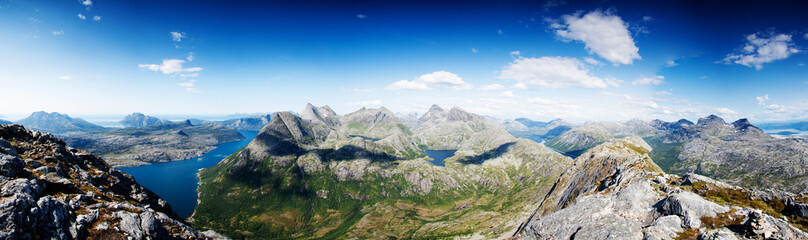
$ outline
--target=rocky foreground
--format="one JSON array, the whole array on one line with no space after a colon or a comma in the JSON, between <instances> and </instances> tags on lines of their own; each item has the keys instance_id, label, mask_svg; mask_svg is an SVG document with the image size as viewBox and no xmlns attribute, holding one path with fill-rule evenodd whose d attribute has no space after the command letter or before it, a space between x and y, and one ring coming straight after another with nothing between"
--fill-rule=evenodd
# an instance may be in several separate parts
<instances>
[{"instance_id":1,"label":"rocky foreground","mask_svg":"<svg viewBox=\"0 0 808 240\"><path fill-rule=\"evenodd\" d=\"M218 238L214 232L201 233L186 225L173 211L167 202L137 183L132 177L109 166L101 159L87 152L67 147L64 142L47 133L27 130L19 125L0 125L0 239L201 239Z\"/></svg>"},{"instance_id":2,"label":"rocky foreground","mask_svg":"<svg viewBox=\"0 0 808 240\"><path fill-rule=\"evenodd\" d=\"M808 239L808 235L804 231L808 226L808 208L806 196L780 192L767 192L755 191L729 185L699 175L689 174L681 177L664 173L647 155L652 149L642 139L635 137L609 142L588 151L574 161L573 167L567 170L556 183L553 191L547 195L531 217L513 237L521 239L749 239Z\"/></svg>"}]
</instances>

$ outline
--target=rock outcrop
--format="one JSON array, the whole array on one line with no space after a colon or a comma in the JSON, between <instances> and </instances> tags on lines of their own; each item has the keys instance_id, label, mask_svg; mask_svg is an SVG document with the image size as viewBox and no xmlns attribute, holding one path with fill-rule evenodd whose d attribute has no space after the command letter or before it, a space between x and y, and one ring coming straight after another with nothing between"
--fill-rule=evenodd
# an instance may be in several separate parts
<instances>
[{"instance_id":1,"label":"rock outcrop","mask_svg":"<svg viewBox=\"0 0 808 240\"><path fill-rule=\"evenodd\" d=\"M16 124L24 125L25 127L30 129L52 133L66 134L74 132L87 132L104 130L103 127L90 123L80 118L72 118L68 115L55 112L49 113L42 111L32 113L28 118L16 121Z\"/></svg>"},{"instance_id":2,"label":"rock outcrop","mask_svg":"<svg viewBox=\"0 0 808 240\"><path fill-rule=\"evenodd\" d=\"M148 116L138 112L135 112L123 118L120 122L123 126L128 127L143 127L155 125L159 125L172 124L172 122L167 120L162 120L156 117Z\"/></svg>"},{"instance_id":3,"label":"rock outcrop","mask_svg":"<svg viewBox=\"0 0 808 240\"><path fill-rule=\"evenodd\" d=\"M19 125L0 125L0 239L198 239L212 238L215 234L205 235L188 226L174 213L168 203L137 183L132 177L109 166L102 159L83 151L67 147L64 142L47 133L27 130Z\"/></svg>"},{"instance_id":4,"label":"rock outcrop","mask_svg":"<svg viewBox=\"0 0 808 240\"><path fill-rule=\"evenodd\" d=\"M519 239L686 239L808 239L808 234L794 226L805 228L805 219L791 215L788 219L780 215L787 212L780 206L801 197L785 193L757 192L729 185L698 175L686 175L682 177L666 174L649 158L650 147L642 139L634 137L609 142L588 151L575 160L574 166L563 174L531 218L513 236Z\"/></svg>"}]
</instances>

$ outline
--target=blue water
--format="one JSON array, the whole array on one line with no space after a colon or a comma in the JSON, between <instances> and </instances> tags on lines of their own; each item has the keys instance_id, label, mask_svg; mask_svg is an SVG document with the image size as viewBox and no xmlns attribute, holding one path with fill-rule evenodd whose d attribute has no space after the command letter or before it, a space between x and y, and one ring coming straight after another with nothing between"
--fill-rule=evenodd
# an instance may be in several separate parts
<instances>
[{"instance_id":1,"label":"blue water","mask_svg":"<svg viewBox=\"0 0 808 240\"><path fill-rule=\"evenodd\" d=\"M243 140L219 144L217 148L200 157L179 161L160 163L155 163L138 167L126 168L118 168L118 169L131 175L135 178L137 182L154 192L168 202L177 214L184 218L190 217L197 204L197 193L198 181L196 174L199 169L212 167L228 156L247 145L257 134L258 131L238 131L246 138Z\"/></svg>"},{"instance_id":2,"label":"blue water","mask_svg":"<svg viewBox=\"0 0 808 240\"><path fill-rule=\"evenodd\" d=\"M447 158L451 157L455 154L456 150L425 150L425 152L428 157L434 159L432 160L428 161L434 165L439 166L445 166L444 160Z\"/></svg>"}]
</instances>

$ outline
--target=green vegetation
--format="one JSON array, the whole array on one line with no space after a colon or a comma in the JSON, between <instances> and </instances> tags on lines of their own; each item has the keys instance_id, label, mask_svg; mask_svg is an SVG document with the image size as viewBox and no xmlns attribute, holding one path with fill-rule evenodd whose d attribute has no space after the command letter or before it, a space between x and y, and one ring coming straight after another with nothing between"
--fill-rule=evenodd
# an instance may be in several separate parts
<instances>
[{"instance_id":1,"label":"green vegetation","mask_svg":"<svg viewBox=\"0 0 808 240\"><path fill-rule=\"evenodd\" d=\"M648 154L661 169L666 173L679 174L678 172L674 172L674 165L679 162L678 156L681 152L681 150L683 143L678 142L670 143L665 143L653 137L647 137L643 139L651 146L653 150Z\"/></svg>"}]
</instances>

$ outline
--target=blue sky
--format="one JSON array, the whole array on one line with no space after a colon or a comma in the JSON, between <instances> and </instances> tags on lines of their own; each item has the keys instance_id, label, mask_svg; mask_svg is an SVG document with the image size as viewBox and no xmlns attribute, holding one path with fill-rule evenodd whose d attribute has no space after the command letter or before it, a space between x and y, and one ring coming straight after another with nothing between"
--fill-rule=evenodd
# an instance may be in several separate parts
<instances>
[{"instance_id":1,"label":"blue sky","mask_svg":"<svg viewBox=\"0 0 808 240\"><path fill-rule=\"evenodd\" d=\"M128 114L136 111L156 115L221 115L240 112L300 111L306 103L330 106L343 115L359 108L384 106L396 112L425 112L433 102L447 107L456 105L473 112L503 118L527 117L541 121L561 117L574 121L639 119L694 119L712 113L731 119L746 117L756 121L775 121L808 118L808 56L808 19L801 15L808 9L807 3L783 2L719 4L696 1L657 2L627 1L519 1L495 2L377 1L323 2L297 1L293 3L204 1L36 1L0 0L0 103L0 118L17 119L39 110L56 111L76 116Z\"/></svg>"}]
</instances>

